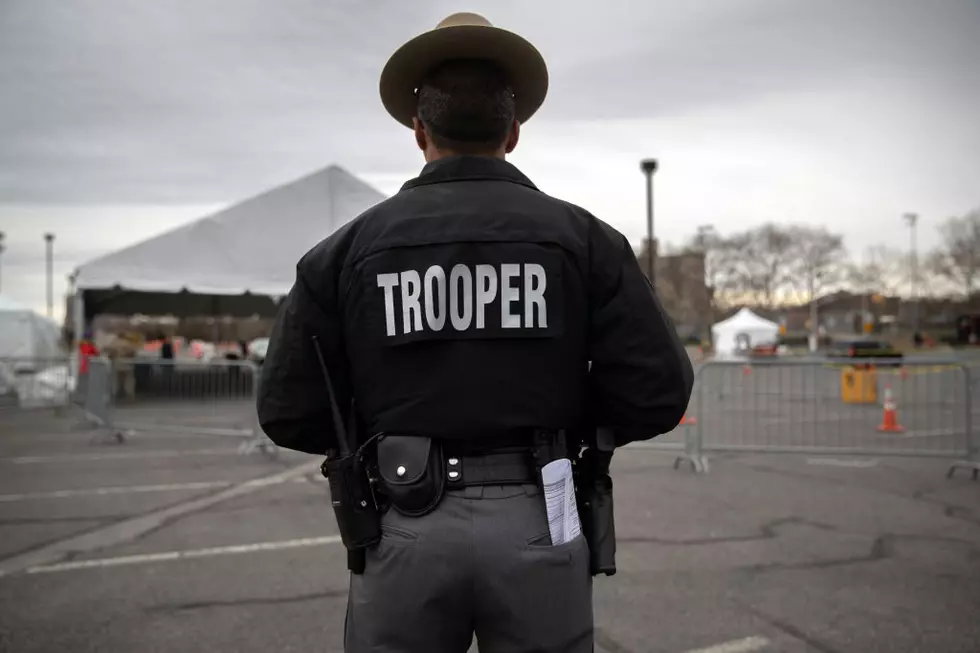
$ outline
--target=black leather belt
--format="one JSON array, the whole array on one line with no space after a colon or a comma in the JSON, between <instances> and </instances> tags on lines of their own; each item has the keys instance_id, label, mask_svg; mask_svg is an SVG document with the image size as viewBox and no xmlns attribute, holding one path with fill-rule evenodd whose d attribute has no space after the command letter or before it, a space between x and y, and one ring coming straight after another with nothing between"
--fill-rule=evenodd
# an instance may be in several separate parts
<instances>
[{"instance_id":1,"label":"black leather belt","mask_svg":"<svg viewBox=\"0 0 980 653\"><path fill-rule=\"evenodd\" d=\"M489 453L481 455L455 455L448 452L445 457L447 486L451 489L469 486L488 485L535 484L539 481L531 450L515 452Z\"/></svg>"}]
</instances>

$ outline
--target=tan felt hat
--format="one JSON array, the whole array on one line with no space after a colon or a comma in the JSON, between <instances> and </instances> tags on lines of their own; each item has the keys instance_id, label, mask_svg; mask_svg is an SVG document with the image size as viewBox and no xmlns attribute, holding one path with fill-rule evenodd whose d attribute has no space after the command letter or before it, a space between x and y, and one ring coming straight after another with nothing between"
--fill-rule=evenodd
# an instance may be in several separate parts
<instances>
[{"instance_id":1,"label":"tan felt hat","mask_svg":"<svg viewBox=\"0 0 980 653\"><path fill-rule=\"evenodd\" d=\"M492 61L501 67L508 76L515 98L517 120L524 123L537 111L545 99L548 88L548 71L543 57L531 43L515 33L495 27L484 17L474 13L463 12L450 15L441 21L433 30L420 34L403 45L390 57L381 74L380 91L382 101L389 114L402 124L411 128L417 107L416 90L423 76L437 65L451 59L480 59Z\"/></svg>"}]
</instances>

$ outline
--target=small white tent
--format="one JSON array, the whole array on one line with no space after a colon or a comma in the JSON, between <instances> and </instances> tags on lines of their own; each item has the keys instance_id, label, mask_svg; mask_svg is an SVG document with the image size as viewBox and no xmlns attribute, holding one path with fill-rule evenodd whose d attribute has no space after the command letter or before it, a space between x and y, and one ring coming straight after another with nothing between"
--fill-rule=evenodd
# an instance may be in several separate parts
<instances>
[{"instance_id":1,"label":"small white tent","mask_svg":"<svg viewBox=\"0 0 980 653\"><path fill-rule=\"evenodd\" d=\"M63 403L71 386L65 356L60 347L60 329L56 323L19 304L0 295L0 406L7 405L13 396L17 404L25 407Z\"/></svg>"},{"instance_id":2,"label":"small white tent","mask_svg":"<svg viewBox=\"0 0 980 653\"><path fill-rule=\"evenodd\" d=\"M744 353L756 346L777 344L779 327L776 323L763 318L746 308L742 308L734 315L727 319L713 325L711 329L714 348L716 357L734 356Z\"/></svg>"},{"instance_id":3,"label":"small white tent","mask_svg":"<svg viewBox=\"0 0 980 653\"><path fill-rule=\"evenodd\" d=\"M56 323L19 304L0 295L0 359L10 360L15 359L23 360L56 359L65 356L59 347L60 329Z\"/></svg>"}]
</instances>

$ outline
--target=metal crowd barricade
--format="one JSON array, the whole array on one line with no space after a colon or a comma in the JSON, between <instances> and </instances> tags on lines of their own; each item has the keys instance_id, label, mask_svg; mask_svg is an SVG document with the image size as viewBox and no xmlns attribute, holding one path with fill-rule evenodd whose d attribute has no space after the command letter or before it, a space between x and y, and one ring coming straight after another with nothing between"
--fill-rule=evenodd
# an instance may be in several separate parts
<instances>
[{"instance_id":1,"label":"metal crowd barricade","mask_svg":"<svg viewBox=\"0 0 980 653\"><path fill-rule=\"evenodd\" d=\"M114 440L120 443L124 440L122 432L115 427L112 394L112 362L106 358L97 357L89 359L84 371L80 370L76 384L79 391L76 396L80 402L87 421L95 425L104 438Z\"/></svg>"},{"instance_id":2,"label":"metal crowd barricade","mask_svg":"<svg viewBox=\"0 0 980 653\"><path fill-rule=\"evenodd\" d=\"M950 458L949 477L958 469L970 469L975 480L980 472L980 444L974 429L975 394L980 389L969 366L949 359L906 359L899 364L888 359L863 361L816 359L778 359L759 361L708 361L698 367L687 424L667 435L658 448L675 449L684 446L674 465L686 462L697 472L708 471L708 452L792 453L812 455L851 455ZM676 431L684 431L680 443Z\"/></svg>"},{"instance_id":3,"label":"metal crowd barricade","mask_svg":"<svg viewBox=\"0 0 980 653\"><path fill-rule=\"evenodd\" d=\"M110 394L113 406L113 427L130 432L146 431L179 433L207 436L226 436L244 439L239 451L246 453L258 450L273 456L279 449L257 428L255 393L259 370L252 362L235 359L214 358L209 360L116 358L113 362Z\"/></svg>"},{"instance_id":4,"label":"metal crowd barricade","mask_svg":"<svg viewBox=\"0 0 980 653\"><path fill-rule=\"evenodd\" d=\"M74 426L84 428L95 426L100 434L112 430L111 403L109 393L110 365L106 359L91 359L81 368L68 355L59 357L43 358L0 358L0 414L7 415L18 414L39 424L43 423L32 416L51 408L55 417L80 414L81 419Z\"/></svg>"}]
</instances>

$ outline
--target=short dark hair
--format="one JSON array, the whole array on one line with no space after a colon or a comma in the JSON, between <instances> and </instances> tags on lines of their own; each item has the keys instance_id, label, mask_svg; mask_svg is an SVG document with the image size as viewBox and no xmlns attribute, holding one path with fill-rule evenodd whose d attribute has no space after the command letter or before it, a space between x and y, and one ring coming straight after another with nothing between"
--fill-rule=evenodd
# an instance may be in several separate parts
<instances>
[{"instance_id":1,"label":"short dark hair","mask_svg":"<svg viewBox=\"0 0 980 653\"><path fill-rule=\"evenodd\" d=\"M417 116L426 128L435 146L440 149L465 153L497 148L506 140L515 117L515 101L506 73L490 61L471 59L456 59L442 63L428 73L420 83L417 92Z\"/></svg>"}]
</instances>

